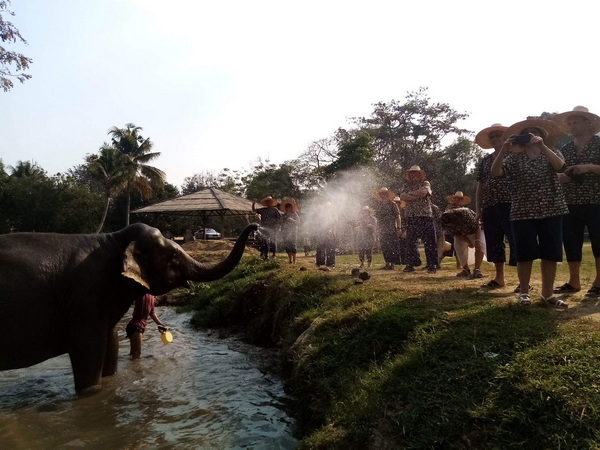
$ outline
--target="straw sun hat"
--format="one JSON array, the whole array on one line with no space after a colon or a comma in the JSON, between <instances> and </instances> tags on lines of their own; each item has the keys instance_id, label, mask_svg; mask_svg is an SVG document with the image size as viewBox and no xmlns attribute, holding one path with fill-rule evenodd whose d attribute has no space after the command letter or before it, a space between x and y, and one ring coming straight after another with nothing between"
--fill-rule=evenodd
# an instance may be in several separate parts
<instances>
[{"instance_id":1,"label":"straw sun hat","mask_svg":"<svg viewBox=\"0 0 600 450\"><path fill-rule=\"evenodd\" d=\"M278 202L277 200L270 196L263 198L260 203L261 203L261 205L268 207L273 206L277 206Z\"/></svg>"},{"instance_id":2,"label":"straw sun hat","mask_svg":"<svg viewBox=\"0 0 600 450\"><path fill-rule=\"evenodd\" d=\"M558 124L563 131L568 133L567 121L569 117L575 116L579 116L588 119L590 123L590 127L593 134L597 134L600 130L600 116L589 112L588 108L583 106L575 106L572 111L570 111L558 114L552 117L552 121Z\"/></svg>"},{"instance_id":3,"label":"straw sun hat","mask_svg":"<svg viewBox=\"0 0 600 450\"><path fill-rule=\"evenodd\" d=\"M422 181L426 179L426 172L419 167L421 166L416 165L412 165L404 174L403 176L406 180L409 173L419 173L420 175L420 180Z\"/></svg>"},{"instance_id":4,"label":"straw sun hat","mask_svg":"<svg viewBox=\"0 0 600 450\"><path fill-rule=\"evenodd\" d=\"M292 207L292 212L298 212L299 208L296 202L290 199L287 199L282 201L279 207L280 211L282 212L286 212L286 209L285 209L287 205L291 205Z\"/></svg>"},{"instance_id":5,"label":"straw sun hat","mask_svg":"<svg viewBox=\"0 0 600 450\"><path fill-rule=\"evenodd\" d=\"M461 205L459 206L464 206L470 203L471 203L471 198L468 196L464 195L462 191L457 191L455 194L447 196L447 199L448 203L457 204Z\"/></svg>"},{"instance_id":6,"label":"straw sun hat","mask_svg":"<svg viewBox=\"0 0 600 450\"><path fill-rule=\"evenodd\" d=\"M545 144L549 147L551 147L556 144L561 137L562 133L558 125L554 121L543 119L529 119L515 123L506 129L502 138L504 142L510 137L514 135L519 135L524 130L528 128L539 128L545 135L543 138Z\"/></svg>"},{"instance_id":7,"label":"straw sun hat","mask_svg":"<svg viewBox=\"0 0 600 450\"><path fill-rule=\"evenodd\" d=\"M485 128L478 133L475 138L475 142L483 149L489 149L493 147L489 140L489 135L493 132L498 131L505 132L508 127L502 125L497 122L489 127Z\"/></svg>"},{"instance_id":8,"label":"straw sun hat","mask_svg":"<svg viewBox=\"0 0 600 450\"><path fill-rule=\"evenodd\" d=\"M384 187L375 191L374 190L373 197L379 200L393 200L393 198L397 196L391 191Z\"/></svg>"},{"instance_id":9,"label":"straw sun hat","mask_svg":"<svg viewBox=\"0 0 600 450\"><path fill-rule=\"evenodd\" d=\"M393 201L396 203L399 209L403 209L406 207L406 203L405 201L400 199L400 197L394 197Z\"/></svg>"}]
</instances>

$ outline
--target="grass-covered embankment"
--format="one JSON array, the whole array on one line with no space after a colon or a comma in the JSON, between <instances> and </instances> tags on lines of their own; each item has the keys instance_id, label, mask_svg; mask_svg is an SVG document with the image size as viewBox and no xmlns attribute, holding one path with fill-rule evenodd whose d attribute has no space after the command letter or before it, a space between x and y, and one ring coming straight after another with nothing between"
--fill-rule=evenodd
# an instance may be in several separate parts
<instances>
[{"instance_id":1,"label":"grass-covered embankment","mask_svg":"<svg viewBox=\"0 0 600 450\"><path fill-rule=\"evenodd\" d=\"M587 448L600 447L600 327L593 314L600 310L595 300L584 300L583 292L569 298L570 310L559 311L534 304L527 309L516 305L514 269L507 268L508 287L490 292L480 288L482 280L456 279L453 261L436 274L394 272L370 269L371 279L357 285L350 273L357 256L340 256L332 273L316 270L313 258L301 259L298 265L289 267L281 256L281 263L247 257L226 279L195 287L194 322L199 326L246 324L249 338L260 345L279 344L288 367L290 393L297 399L296 412L304 431L303 448ZM539 262L534 267L534 301L539 294ZM564 282L565 264L559 267L558 281ZM582 280L589 283L591 268L587 268ZM492 274L492 265L484 267L485 274Z\"/></svg>"}]
</instances>

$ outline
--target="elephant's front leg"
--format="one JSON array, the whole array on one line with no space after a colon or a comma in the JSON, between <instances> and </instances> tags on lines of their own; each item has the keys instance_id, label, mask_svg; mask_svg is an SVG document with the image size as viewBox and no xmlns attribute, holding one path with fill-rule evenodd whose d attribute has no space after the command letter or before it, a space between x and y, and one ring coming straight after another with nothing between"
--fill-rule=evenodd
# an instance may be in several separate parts
<instances>
[{"instance_id":1,"label":"elephant's front leg","mask_svg":"<svg viewBox=\"0 0 600 450\"><path fill-rule=\"evenodd\" d=\"M111 376L117 373L118 365L118 353L119 347L118 334L115 327L114 327L108 331L106 349L102 373L102 377Z\"/></svg>"},{"instance_id":2,"label":"elephant's front leg","mask_svg":"<svg viewBox=\"0 0 600 450\"><path fill-rule=\"evenodd\" d=\"M69 352L73 373L75 385L75 389L78 394L84 394L96 392L101 389L101 378L106 351L107 339L107 327L89 326L73 333Z\"/></svg>"}]
</instances>

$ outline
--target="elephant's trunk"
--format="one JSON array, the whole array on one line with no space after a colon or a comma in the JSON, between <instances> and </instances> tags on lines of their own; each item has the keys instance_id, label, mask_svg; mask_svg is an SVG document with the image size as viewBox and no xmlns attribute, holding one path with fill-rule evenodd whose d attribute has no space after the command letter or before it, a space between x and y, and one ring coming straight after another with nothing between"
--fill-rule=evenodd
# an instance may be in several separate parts
<instances>
[{"instance_id":1,"label":"elephant's trunk","mask_svg":"<svg viewBox=\"0 0 600 450\"><path fill-rule=\"evenodd\" d=\"M233 248L227 258L221 262L214 265L207 265L194 261L189 278L190 281L205 282L216 280L222 278L234 269L239 262L244 252L247 241L250 234L258 229L258 224L250 224L241 232Z\"/></svg>"}]
</instances>

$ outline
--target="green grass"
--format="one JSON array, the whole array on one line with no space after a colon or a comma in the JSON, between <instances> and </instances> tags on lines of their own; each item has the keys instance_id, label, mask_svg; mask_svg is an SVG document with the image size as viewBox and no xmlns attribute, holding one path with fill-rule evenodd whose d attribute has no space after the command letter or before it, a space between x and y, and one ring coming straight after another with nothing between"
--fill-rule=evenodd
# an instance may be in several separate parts
<instances>
[{"instance_id":1,"label":"green grass","mask_svg":"<svg viewBox=\"0 0 600 450\"><path fill-rule=\"evenodd\" d=\"M211 284L194 286L194 323L200 326L244 324L251 340L262 345L279 345L286 362L289 390L296 400L296 414L302 427L301 448L363 448L385 445L395 448L600 448L600 328L595 315L600 309L594 301L586 301L582 293L569 297L570 310L558 311L535 304L528 308L519 307L512 289L517 285L515 268L507 268L507 288L490 292L478 288L484 280L457 280L453 261L446 260L444 269L431 277L420 271L411 274L370 269L371 279L357 285L349 270L358 265L356 256L338 256L336 269L328 273L316 269L312 258L301 258L297 266L284 265L285 257L280 255L278 262L247 258L226 278ZM586 247L582 277L586 291L595 273L590 250ZM557 285L567 281L567 263L559 265ZM534 294L539 291L539 262L533 271ZM489 276L494 268L485 265L484 273ZM378 254L374 266L382 264Z\"/></svg>"}]
</instances>

